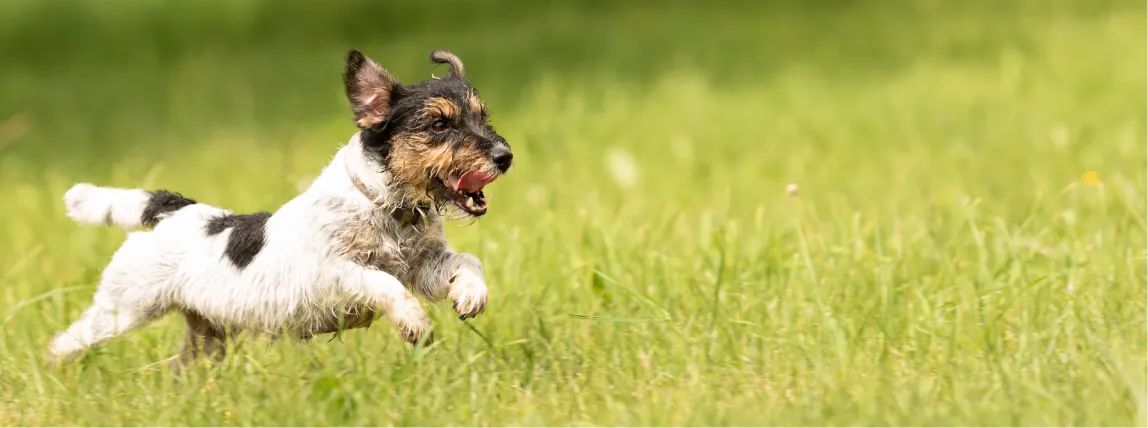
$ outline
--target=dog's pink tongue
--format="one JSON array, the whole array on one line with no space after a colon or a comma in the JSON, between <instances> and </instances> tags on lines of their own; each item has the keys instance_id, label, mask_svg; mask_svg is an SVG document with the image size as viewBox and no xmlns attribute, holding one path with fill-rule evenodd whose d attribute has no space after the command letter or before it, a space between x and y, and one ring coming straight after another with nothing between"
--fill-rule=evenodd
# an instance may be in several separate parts
<instances>
[{"instance_id":1,"label":"dog's pink tongue","mask_svg":"<svg viewBox=\"0 0 1148 428\"><path fill-rule=\"evenodd\" d=\"M464 174L454 183L456 191L464 191L470 193L474 193L482 191L484 186L493 181L494 177L487 173L479 171L471 171Z\"/></svg>"}]
</instances>

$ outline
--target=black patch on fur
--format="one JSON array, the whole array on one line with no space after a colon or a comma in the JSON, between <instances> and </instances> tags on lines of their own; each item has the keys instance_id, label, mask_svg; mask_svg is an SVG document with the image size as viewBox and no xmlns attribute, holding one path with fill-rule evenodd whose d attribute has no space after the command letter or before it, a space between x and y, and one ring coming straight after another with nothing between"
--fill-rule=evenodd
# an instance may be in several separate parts
<instances>
[{"instance_id":1,"label":"black patch on fur","mask_svg":"<svg viewBox=\"0 0 1148 428\"><path fill-rule=\"evenodd\" d=\"M209 220L206 226L205 231L208 236L216 235L229 228L233 229L229 237L225 250L225 255L237 268L244 268L253 261L265 245L266 223L271 216L270 212L259 212L253 214L235 215L231 214L219 216Z\"/></svg>"},{"instance_id":2,"label":"black patch on fur","mask_svg":"<svg viewBox=\"0 0 1148 428\"><path fill-rule=\"evenodd\" d=\"M155 227L161 219L160 216L174 212L186 206L198 203L191 199L183 197L182 195L164 190L158 190L151 193L151 196L141 216L141 224L146 227Z\"/></svg>"},{"instance_id":3,"label":"black patch on fur","mask_svg":"<svg viewBox=\"0 0 1148 428\"><path fill-rule=\"evenodd\" d=\"M389 156L391 149L391 138L395 130L394 123L388 118L380 127L373 129L368 129L360 131L360 139L363 143L365 149L364 153L378 161L384 164Z\"/></svg>"}]
</instances>

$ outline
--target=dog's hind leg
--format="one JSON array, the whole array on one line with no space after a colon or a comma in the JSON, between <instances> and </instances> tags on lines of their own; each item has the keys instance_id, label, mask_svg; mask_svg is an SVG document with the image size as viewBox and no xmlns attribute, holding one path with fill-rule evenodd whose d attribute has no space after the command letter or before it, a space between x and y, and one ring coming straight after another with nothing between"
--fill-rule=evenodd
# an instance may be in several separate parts
<instances>
[{"instance_id":1,"label":"dog's hind leg","mask_svg":"<svg viewBox=\"0 0 1148 428\"><path fill-rule=\"evenodd\" d=\"M95 303L84 312L80 319L54 338L49 347L50 357L53 362L66 363L76 358L89 348L100 344L141 326L154 319L157 314L153 311L144 310L128 305L117 305L105 296L97 294Z\"/></svg>"},{"instance_id":2,"label":"dog's hind leg","mask_svg":"<svg viewBox=\"0 0 1148 428\"><path fill-rule=\"evenodd\" d=\"M225 331L194 311L186 310L183 311L188 327L188 334L179 358L172 362L172 368L177 369L194 361L202 356L210 357L218 361L223 359L226 355L226 345L227 335Z\"/></svg>"},{"instance_id":3,"label":"dog's hind leg","mask_svg":"<svg viewBox=\"0 0 1148 428\"><path fill-rule=\"evenodd\" d=\"M92 304L79 319L52 340L49 349L52 360L59 362L67 362L80 355L84 350L126 333L156 319L165 313L168 306L164 297L169 279L171 262L164 260L150 232L136 232L129 235L123 246L118 250L104 271Z\"/></svg>"}]
</instances>

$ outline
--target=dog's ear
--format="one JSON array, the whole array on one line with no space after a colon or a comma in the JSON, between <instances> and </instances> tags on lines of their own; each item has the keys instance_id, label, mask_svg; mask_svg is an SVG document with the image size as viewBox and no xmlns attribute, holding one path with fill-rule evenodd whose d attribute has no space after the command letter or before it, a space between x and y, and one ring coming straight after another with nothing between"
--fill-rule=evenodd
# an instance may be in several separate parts
<instances>
[{"instance_id":1,"label":"dog's ear","mask_svg":"<svg viewBox=\"0 0 1148 428\"><path fill-rule=\"evenodd\" d=\"M452 70L443 77L446 78L455 77L453 78L465 79L465 72L464 67L460 59L449 51L443 50L436 50L431 53L430 58L432 62L439 64L448 64Z\"/></svg>"},{"instance_id":2,"label":"dog's ear","mask_svg":"<svg viewBox=\"0 0 1148 428\"><path fill-rule=\"evenodd\" d=\"M356 125L363 129L372 128L385 122L391 110L392 95L397 90L398 82L380 65L356 50L351 50L347 56L344 78L346 94L352 109Z\"/></svg>"}]
</instances>

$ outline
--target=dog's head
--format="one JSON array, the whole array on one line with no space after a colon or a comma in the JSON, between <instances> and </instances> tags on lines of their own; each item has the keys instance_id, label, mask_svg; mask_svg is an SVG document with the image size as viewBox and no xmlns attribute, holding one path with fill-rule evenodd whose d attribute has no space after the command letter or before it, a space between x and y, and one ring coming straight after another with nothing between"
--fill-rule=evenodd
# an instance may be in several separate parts
<instances>
[{"instance_id":1,"label":"dog's head","mask_svg":"<svg viewBox=\"0 0 1148 428\"><path fill-rule=\"evenodd\" d=\"M346 91L368 160L379 163L380 171L390 172L392 190L399 197L413 203L429 203L439 207L452 206L469 216L477 217L486 213L487 206L483 188L509 169L512 161L512 153L508 144L489 124L485 107L477 92L466 79L463 64L455 55L443 50L433 52L429 58L435 63L446 64L451 68L442 78L433 78L408 86L402 85L377 63L353 49L348 56L344 78Z\"/></svg>"}]
</instances>

